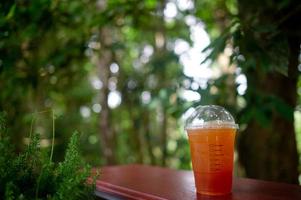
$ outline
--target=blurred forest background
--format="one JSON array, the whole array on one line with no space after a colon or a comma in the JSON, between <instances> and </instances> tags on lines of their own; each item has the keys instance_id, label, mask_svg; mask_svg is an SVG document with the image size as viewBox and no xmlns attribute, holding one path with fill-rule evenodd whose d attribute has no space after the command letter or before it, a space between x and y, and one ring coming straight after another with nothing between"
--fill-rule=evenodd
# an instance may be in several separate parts
<instances>
[{"instance_id":1,"label":"blurred forest background","mask_svg":"<svg viewBox=\"0 0 301 200\"><path fill-rule=\"evenodd\" d=\"M267 0L263 1L231 0L95 0L17 0L0 2L0 111L6 111L11 135L17 150L21 152L28 139L32 121L34 131L42 135L41 147L46 148L51 145L52 123L52 109L55 117L55 149L54 158L58 161L62 159L67 140L75 129L81 131L81 146L85 159L93 165L106 165L132 163L141 163L165 166L178 169L191 169L188 143L183 127L183 122L194 106L201 104L216 104L226 107L235 117L240 126L237 138L236 175L298 184L299 173L301 169L300 161L301 141L301 110L300 106L301 84L300 74L301 6L298 0Z\"/></svg>"}]
</instances>

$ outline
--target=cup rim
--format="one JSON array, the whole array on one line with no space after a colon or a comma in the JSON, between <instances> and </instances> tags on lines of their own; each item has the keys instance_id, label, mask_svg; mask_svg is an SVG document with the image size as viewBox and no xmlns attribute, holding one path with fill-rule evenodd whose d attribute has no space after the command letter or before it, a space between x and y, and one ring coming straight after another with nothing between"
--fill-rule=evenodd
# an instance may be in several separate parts
<instances>
[{"instance_id":1,"label":"cup rim","mask_svg":"<svg viewBox=\"0 0 301 200\"><path fill-rule=\"evenodd\" d=\"M185 130L203 129L220 129L224 128L239 129L239 125L234 123L228 122L222 122L216 121L218 122L205 122L202 124L194 125L190 125L186 127L185 126Z\"/></svg>"}]
</instances>

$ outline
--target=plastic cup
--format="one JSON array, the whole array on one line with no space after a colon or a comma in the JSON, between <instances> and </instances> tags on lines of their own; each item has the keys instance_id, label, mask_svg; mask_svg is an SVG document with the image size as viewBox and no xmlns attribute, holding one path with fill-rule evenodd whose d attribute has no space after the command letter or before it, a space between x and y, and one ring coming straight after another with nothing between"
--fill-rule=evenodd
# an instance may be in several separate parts
<instances>
[{"instance_id":1,"label":"plastic cup","mask_svg":"<svg viewBox=\"0 0 301 200\"><path fill-rule=\"evenodd\" d=\"M198 106L192 114L186 121L185 129L186 129L188 135L191 155L193 169L197 193L208 195L223 195L231 193L232 189L233 169L233 164L234 144L236 131L238 127L230 113L221 106L211 105L204 106Z\"/></svg>"}]
</instances>

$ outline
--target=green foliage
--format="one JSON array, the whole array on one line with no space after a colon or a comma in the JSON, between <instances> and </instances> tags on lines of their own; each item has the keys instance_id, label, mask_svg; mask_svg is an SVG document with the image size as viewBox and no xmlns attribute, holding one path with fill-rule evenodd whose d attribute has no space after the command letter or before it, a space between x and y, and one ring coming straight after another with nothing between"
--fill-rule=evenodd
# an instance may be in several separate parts
<instances>
[{"instance_id":1,"label":"green foliage","mask_svg":"<svg viewBox=\"0 0 301 200\"><path fill-rule=\"evenodd\" d=\"M57 169L57 175L56 180L59 184L56 184L57 193L55 194L54 199L66 199L64 198L77 199L91 199L93 188L87 187L85 184L85 182L90 173L91 168L89 166L85 166L83 161L79 154L78 147L79 143L78 142L79 134L75 132L71 138L68 146L64 162L60 163ZM72 192L73 197L69 197Z\"/></svg>"},{"instance_id":2,"label":"green foliage","mask_svg":"<svg viewBox=\"0 0 301 200\"><path fill-rule=\"evenodd\" d=\"M107 1L89 0L71 1L32 0L30 1L4 1L0 3L0 110L8 110L8 124L10 128L11 140L18 152L23 151L24 130L29 126L32 117L29 113L52 108L56 111L56 132L55 136L54 161L60 161L64 159L61 153L65 148L73 130L80 130L82 134L80 141L85 159L94 165L106 163L104 152L102 148L105 142L101 137L108 139L117 164L135 163L160 164L162 159L166 159L166 165L175 168L190 169L189 151L182 125L182 116L189 107L201 104L219 104L228 108L242 124L247 124L255 118L262 125L271 126L271 112L283 116L285 120L291 121L293 108L275 94L267 94L255 87L258 80L253 78L255 72L262 75L279 71L283 75L287 73L288 50L287 41L279 31L282 20L277 17L290 4L291 0L287 0L279 2L265 1L246 2L252 12L241 12L236 0L209 0L193 1L193 8L182 10L181 6L176 4L177 16L167 20L163 13L167 3L173 3L179 1L137 0L111 0ZM184 74L180 55L175 53L175 45L177 41L183 41L192 46L191 23L196 25L203 24L213 41L205 50L209 56L204 62L212 62L212 69L221 72L203 84ZM51 125L48 112L40 115L33 128L39 131L42 139L51 137ZM53 164L40 166L42 172L39 178L38 195L44 194L43 189L57 180L45 181L51 171L59 169ZM225 49L231 49L229 66L237 69L230 72L222 71L218 59ZM248 83L247 92L243 95L238 94L235 79L240 74L246 75ZM109 97L112 92L121 93L121 104L113 108L108 105ZM201 101L187 101L183 96L183 90L189 90L201 95ZM99 125L107 120L108 136L104 136L105 131ZM67 183L62 177L58 177L63 184L55 188L63 191ZM15 190L14 185L8 184L6 188L8 194ZM110 67L113 63L119 66L117 72L111 72ZM167 146L167 153L163 156L163 150ZM101 78L106 73L107 82ZM237 98L245 103L239 104ZM108 113L104 120L103 113ZM272 19L277 23L269 23ZM47 154L42 151L40 156ZM260 13L266 13L263 17Z\"/></svg>"},{"instance_id":3,"label":"green foliage","mask_svg":"<svg viewBox=\"0 0 301 200\"><path fill-rule=\"evenodd\" d=\"M234 15L228 14L229 10L225 8L224 12L228 13L227 19L224 24L225 26L221 28L222 32L219 37L215 38L204 51L209 53L207 57L203 62L210 60L215 62L221 53L223 53L228 44L233 49L230 55L230 64L236 65L247 78L248 84L247 92L243 96L247 103L247 107L243 109L239 116L241 123L247 123L251 120L256 119L260 125L267 125L271 123L270 115L274 111L288 121L293 121L293 110L295 109L284 102L283 97L277 96L273 94L268 94L262 90L269 80L265 83L259 83L259 80L264 80L264 77L279 73L278 82L281 76L288 77L288 67L290 57L289 53L288 38L291 34L287 32L291 28L284 27L285 20L296 13L300 7L291 8L297 1L287 1L277 2L265 1L267 2L256 1L250 5L247 1L239 1L239 12ZM226 5L223 2L216 1L210 5L217 9ZM234 6L230 2L226 2L228 8ZM201 18L204 11L199 12ZM218 94L222 97L224 95ZM221 80L222 76L218 79Z\"/></svg>"},{"instance_id":4,"label":"green foliage","mask_svg":"<svg viewBox=\"0 0 301 200\"><path fill-rule=\"evenodd\" d=\"M0 155L0 178L1 182L0 187L0 198L5 200L22 199L50 199L54 200L73 199L94 199L93 193L94 185L87 185L87 178L89 177L91 168L84 163L79 153L79 148L78 143L79 135L76 131L72 136L69 143L64 160L62 163L57 164L49 160L49 154L40 148L40 143L39 134L34 134L29 138L30 142L23 153L16 154L13 147L10 142L10 138L7 129L6 130L3 114L0 117Z\"/></svg>"}]
</instances>

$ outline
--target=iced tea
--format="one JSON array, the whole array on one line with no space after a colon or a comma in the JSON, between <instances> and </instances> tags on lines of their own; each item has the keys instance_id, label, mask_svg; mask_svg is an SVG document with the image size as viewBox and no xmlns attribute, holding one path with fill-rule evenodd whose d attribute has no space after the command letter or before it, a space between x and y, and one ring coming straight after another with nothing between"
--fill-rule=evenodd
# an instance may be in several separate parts
<instances>
[{"instance_id":1,"label":"iced tea","mask_svg":"<svg viewBox=\"0 0 301 200\"><path fill-rule=\"evenodd\" d=\"M233 165L234 143L235 136L236 132L236 128L222 127L220 126L217 128L212 127L208 128L197 128L187 129L189 139L192 162L197 192L202 194L213 195L219 195L231 193L232 187Z\"/></svg>"}]
</instances>

